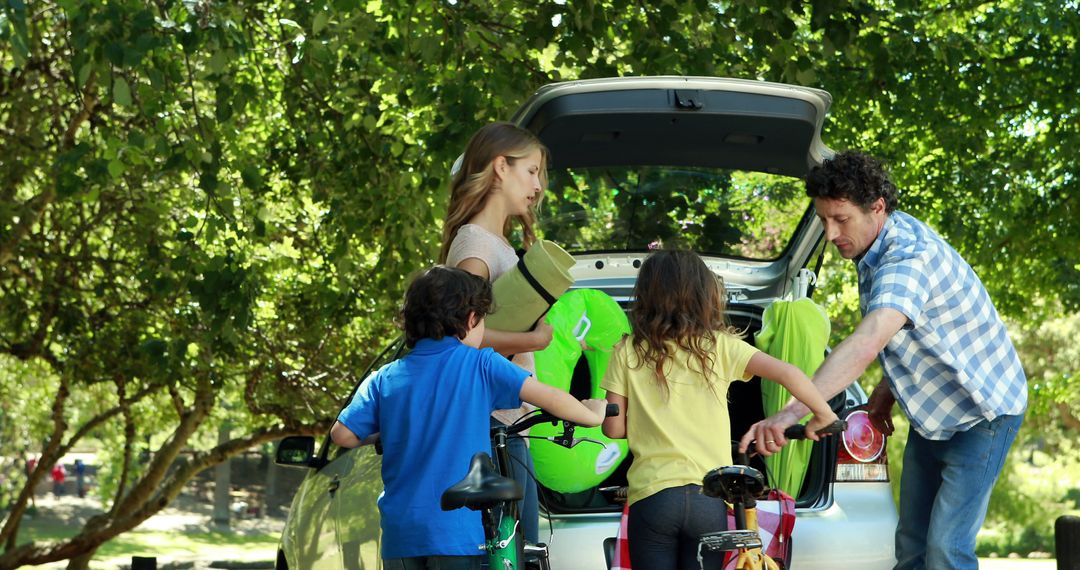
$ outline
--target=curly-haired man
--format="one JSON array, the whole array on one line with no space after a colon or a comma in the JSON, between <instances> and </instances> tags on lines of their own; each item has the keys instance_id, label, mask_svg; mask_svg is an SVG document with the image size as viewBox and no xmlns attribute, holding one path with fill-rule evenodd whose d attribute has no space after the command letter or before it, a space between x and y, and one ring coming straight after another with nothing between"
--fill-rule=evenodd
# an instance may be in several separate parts
<instances>
[{"instance_id":1,"label":"curly-haired man","mask_svg":"<svg viewBox=\"0 0 1080 570\"><path fill-rule=\"evenodd\" d=\"M898 569L976 569L975 538L986 514L990 493L1022 421L1027 404L1026 377L1005 327L979 278L955 250L923 222L897 210L897 190L879 161L865 154L851 151L838 154L812 170L806 180L806 190L825 229L825 237L857 268L862 319L853 334L837 346L814 375L814 383L826 397L834 396L856 380L877 357L886 376L869 397L868 411L874 424L886 434L892 434L891 408L897 401L911 424L904 456L899 519L895 542ZM743 439L742 446L756 438L767 456L784 445L783 428L799 421L809 410L795 400L778 413L754 425Z\"/></svg>"}]
</instances>

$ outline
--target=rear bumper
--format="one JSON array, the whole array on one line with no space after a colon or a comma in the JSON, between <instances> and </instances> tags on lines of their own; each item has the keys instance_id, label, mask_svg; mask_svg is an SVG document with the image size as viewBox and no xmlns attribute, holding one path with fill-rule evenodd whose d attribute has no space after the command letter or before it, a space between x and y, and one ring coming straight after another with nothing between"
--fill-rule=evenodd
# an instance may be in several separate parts
<instances>
[{"instance_id":1,"label":"rear bumper","mask_svg":"<svg viewBox=\"0 0 1080 570\"><path fill-rule=\"evenodd\" d=\"M834 502L829 508L818 510L798 510L793 537L792 568L796 570L855 568L862 570L886 570L894 567L894 537L897 515L888 483L835 483L833 490ZM549 520L541 517L541 541L549 544L552 568L563 570L606 570L603 549L603 539L616 536L619 519L618 513L599 515L555 515Z\"/></svg>"},{"instance_id":2,"label":"rear bumper","mask_svg":"<svg viewBox=\"0 0 1080 570\"><path fill-rule=\"evenodd\" d=\"M835 483L833 490L835 501L825 510L798 510L793 537L792 569L809 570L844 568L858 568L862 570L888 570L895 566L894 539L897 521L897 514L888 483Z\"/></svg>"}]
</instances>

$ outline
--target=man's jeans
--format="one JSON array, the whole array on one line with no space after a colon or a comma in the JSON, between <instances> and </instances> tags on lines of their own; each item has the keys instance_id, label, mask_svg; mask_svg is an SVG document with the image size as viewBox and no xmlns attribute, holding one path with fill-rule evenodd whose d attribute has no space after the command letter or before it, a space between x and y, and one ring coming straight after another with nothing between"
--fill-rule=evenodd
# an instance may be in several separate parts
<instances>
[{"instance_id":1,"label":"man's jeans","mask_svg":"<svg viewBox=\"0 0 1080 570\"><path fill-rule=\"evenodd\" d=\"M923 439L912 427L909 432L901 477L899 521L895 541L897 561L896 570L921 570L978 569L978 563L975 553L976 535L985 517L992 488L1002 468L1009 449L1023 420L1023 415L1001 416L992 421L983 421L945 441Z\"/></svg>"},{"instance_id":2,"label":"man's jeans","mask_svg":"<svg viewBox=\"0 0 1080 570\"><path fill-rule=\"evenodd\" d=\"M699 485L686 485L662 490L630 506L627 525L631 565L634 569L647 570L699 570L703 568L721 568L724 553L703 550L704 564L700 565L697 560L699 537L705 533L727 530L727 508L723 500L702 495Z\"/></svg>"},{"instance_id":3,"label":"man's jeans","mask_svg":"<svg viewBox=\"0 0 1080 570\"><path fill-rule=\"evenodd\" d=\"M484 559L482 556L431 556L423 557L388 559L383 561L383 570L480 570L481 564Z\"/></svg>"}]
</instances>

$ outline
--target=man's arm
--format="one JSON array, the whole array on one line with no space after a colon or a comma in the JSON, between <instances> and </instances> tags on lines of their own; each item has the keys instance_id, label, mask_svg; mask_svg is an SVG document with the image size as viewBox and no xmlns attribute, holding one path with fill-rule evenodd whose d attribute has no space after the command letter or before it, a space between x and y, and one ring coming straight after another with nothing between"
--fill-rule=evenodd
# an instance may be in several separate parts
<instances>
[{"instance_id":1,"label":"man's arm","mask_svg":"<svg viewBox=\"0 0 1080 570\"><path fill-rule=\"evenodd\" d=\"M907 321L907 316L892 308L881 308L873 311L864 317L854 332L833 350L815 373L812 379L814 385L827 400L844 390L862 374L896 333L900 331ZM809 408L793 398L785 407L772 416L753 425L740 441L740 449L745 450L750 441L774 441L779 448L787 442L782 433L785 428L796 423L810 412ZM758 445L759 452L766 456L771 454Z\"/></svg>"}]
</instances>

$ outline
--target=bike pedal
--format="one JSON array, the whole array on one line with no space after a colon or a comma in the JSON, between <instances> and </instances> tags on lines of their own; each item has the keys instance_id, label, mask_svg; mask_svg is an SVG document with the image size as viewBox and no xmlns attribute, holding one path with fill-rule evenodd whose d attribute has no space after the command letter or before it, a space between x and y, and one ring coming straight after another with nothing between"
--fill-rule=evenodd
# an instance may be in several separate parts
<instances>
[{"instance_id":1,"label":"bike pedal","mask_svg":"<svg viewBox=\"0 0 1080 570\"><path fill-rule=\"evenodd\" d=\"M749 530L730 530L704 534L700 536L699 540L704 546L713 551L731 551L743 549L747 549L762 548L762 543L761 538L756 532Z\"/></svg>"}]
</instances>

